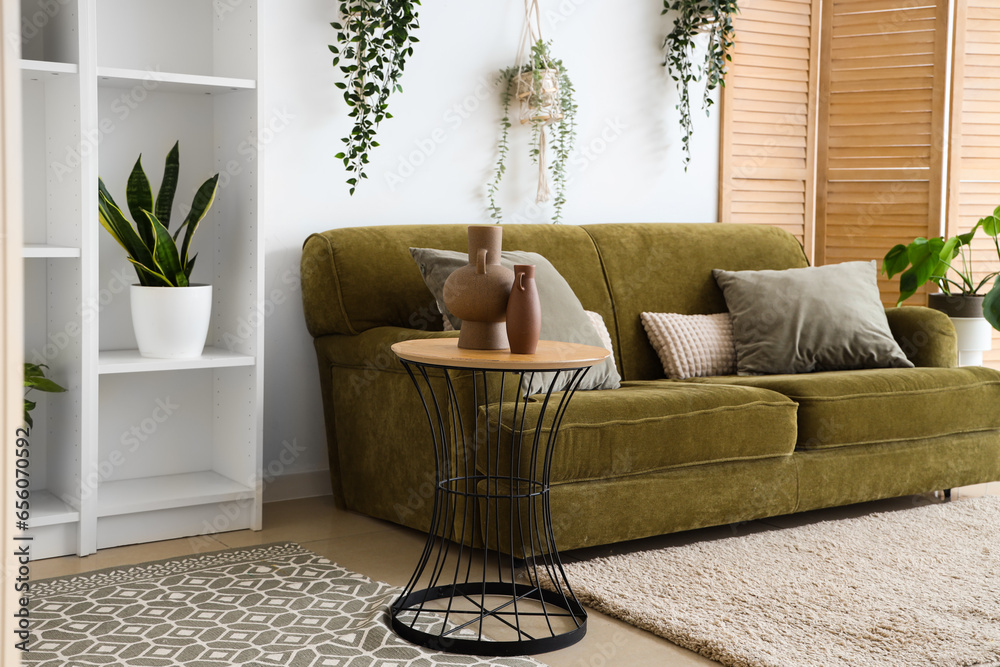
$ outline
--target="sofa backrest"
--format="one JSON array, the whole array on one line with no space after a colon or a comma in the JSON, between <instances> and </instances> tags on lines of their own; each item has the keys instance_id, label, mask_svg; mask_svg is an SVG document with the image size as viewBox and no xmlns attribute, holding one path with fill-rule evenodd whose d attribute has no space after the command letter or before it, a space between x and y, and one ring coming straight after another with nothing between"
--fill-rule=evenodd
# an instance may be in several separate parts
<instances>
[{"instance_id":1,"label":"sofa backrest","mask_svg":"<svg viewBox=\"0 0 1000 667\"><path fill-rule=\"evenodd\" d=\"M467 225L438 224L343 228L312 235L305 242L302 261L302 280L304 307L308 329L314 337L331 334L356 334L375 327L394 326L440 331L441 323L434 302L409 251L409 247L427 247L468 252ZM613 309L596 247L587 232L579 226L531 225L506 225L503 230L503 249L538 252L547 258L572 287L585 309L599 312L614 332Z\"/></svg>"},{"instance_id":2,"label":"sofa backrest","mask_svg":"<svg viewBox=\"0 0 1000 667\"><path fill-rule=\"evenodd\" d=\"M547 258L569 283L585 308L602 314L611 334L618 368L624 380L661 378L664 373L640 323L641 311L708 314L726 311L725 301L711 274L713 268L732 270L786 269L808 266L803 250L794 237L779 228L751 225L729 224L640 223L636 224L560 225L504 225L503 249L538 252ZM439 224L340 228L310 236L305 242L302 261L302 283L305 314L309 332L315 337L333 334L356 334L382 325L440 331L441 323L432 298L408 249L412 246L467 251L467 226Z\"/></svg>"},{"instance_id":3,"label":"sofa backrest","mask_svg":"<svg viewBox=\"0 0 1000 667\"><path fill-rule=\"evenodd\" d=\"M800 244L792 235L778 228L758 225L717 223L703 224L646 223L642 224L605 224L584 226L594 240L600 254L615 312L616 361L623 379L631 380L663 378L662 366L648 340L640 319L640 312L670 312L686 314L709 314L727 312L725 300L712 275L712 269L741 270L784 269L805 267L809 263Z\"/></svg>"}]
</instances>

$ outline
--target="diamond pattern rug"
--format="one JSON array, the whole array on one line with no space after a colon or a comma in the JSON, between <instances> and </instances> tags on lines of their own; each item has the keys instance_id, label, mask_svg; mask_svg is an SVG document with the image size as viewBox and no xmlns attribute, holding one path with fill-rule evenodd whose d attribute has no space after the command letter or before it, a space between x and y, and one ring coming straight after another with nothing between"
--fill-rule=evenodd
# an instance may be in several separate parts
<instances>
[{"instance_id":1,"label":"diamond pattern rug","mask_svg":"<svg viewBox=\"0 0 1000 667\"><path fill-rule=\"evenodd\" d=\"M542 664L530 658L485 658L437 653L409 644L392 633L388 626L388 606L400 589L351 572L295 544L274 544L149 563L33 582L31 590L32 640L22 664L43 667L175 667L281 666L286 667L428 667L434 665L474 667L537 667Z\"/></svg>"}]
</instances>

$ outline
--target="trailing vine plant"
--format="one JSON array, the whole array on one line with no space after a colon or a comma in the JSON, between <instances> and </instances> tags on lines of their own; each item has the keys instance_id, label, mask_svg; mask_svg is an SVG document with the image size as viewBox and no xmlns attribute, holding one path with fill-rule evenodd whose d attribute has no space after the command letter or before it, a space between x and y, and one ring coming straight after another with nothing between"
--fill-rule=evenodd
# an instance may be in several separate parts
<instances>
[{"instance_id":1,"label":"trailing vine plant","mask_svg":"<svg viewBox=\"0 0 1000 667\"><path fill-rule=\"evenodd\" d=\"M512 101L520 105L520 123L531 125L530 152L532 163L539 166L539 181L536 202L548 201L553 195L549 177L554 185L553 216L552 223L560 223L565 202L566 166L576 138L576 105L574 97L575 90L562 61L553 57L550 52L550 44L540 39L531 44L526 63L500 70L501 99L503 114L498 142L498 157L493 178L487 187L490 216L498 223L502 220L502 212L496 200L501 181L506 171L511 123L510 114ZM551 146L551 160L547 155Z\"/></svg>"},{"instance_id":2,"label":"trailing vine plant","mask_svg":"<svg viewBox=\"0 0 1000 667\"><path fill-rule=\"evenodd\" d=\"M339 5L340 20L330 24L337 32L336 45L329 45L335 67L339 68L347 81L334 84L343 92L344 99L350 110L348 116L355 120L350 134L341 141L346 144L346 150L336 155L344 164L350 176L346 181L352 196L360 179L367 179L365 171L371 150L379 145L375 138L378 125L385 119L393 117L388 111L388 98L393 91L403 91L399 82L408 57L413 55L413 44L419 41L413 33L419 27L416 8L421 0L342 0Z\"/></svg>"},{"instance_id":3,"label":"trailing vine plant","mask_svg":"<svg viewBox=\"0 0 1000 667\"><path fill-rule=\"evenodd\" d=\"M731 50L734 44L734 31L732 17L739 11L736 0L664 0L663 15L670 11L678 12L673 29L664 40L665 58L663 63L678 86L679 100L677 107L680 113L685 171L690 161L690 140L693 130L690 108L689 85L704 77L706 81L702 107L708 115L713 101L710 94L718 87L724 86L727 63L731 61ZM695 38L700 34L708 34L708 42L705 61L696 73L691 60L695 46Z\"/></svg>"}]
</instances>

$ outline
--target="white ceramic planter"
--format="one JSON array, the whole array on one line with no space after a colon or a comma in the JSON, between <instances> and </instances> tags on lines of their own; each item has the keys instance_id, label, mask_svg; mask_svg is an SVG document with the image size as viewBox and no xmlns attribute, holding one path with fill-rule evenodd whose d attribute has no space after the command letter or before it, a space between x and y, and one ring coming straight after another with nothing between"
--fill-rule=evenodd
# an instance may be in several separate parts
<instances>
[{"instance_id":1,"label":"white ceramic planter","mask_svg":"<svg viewBox=\"0 0 1000 667\"><path fill-rule=\"evenodd\" d=\"M130 290L133 326L141 356L152 358L183 359L197 358L203 353L211 317L212 285L194 285L187 287L151 287L132 285Z\"/></svg>"},{"instance_id":2,"label":"white ceramic planter","mask_svg":"<svg viewBox=\"0 0 1000 667\"><path fill-rule=\"evenodd\" d=\"M982 366L983 353L992 349L993 327L982 317L984 296L950 295L938 293L929 295L928 302L929 306L948 315L956 329L959 366Z\"/></svg>"},{"instance_id":3,"label":"white ceramic planter","mask_svg":"<svg viewBox=\"0 0 1000 667\"><path fill-rule=\"evenodd\" d=\"M956 329L959 358L958 362L959 366L981 366L983 361L983 353L992 349L993 327L983 318L964 318L952 317L951 319Z\"/></svg>"}]
</instances>

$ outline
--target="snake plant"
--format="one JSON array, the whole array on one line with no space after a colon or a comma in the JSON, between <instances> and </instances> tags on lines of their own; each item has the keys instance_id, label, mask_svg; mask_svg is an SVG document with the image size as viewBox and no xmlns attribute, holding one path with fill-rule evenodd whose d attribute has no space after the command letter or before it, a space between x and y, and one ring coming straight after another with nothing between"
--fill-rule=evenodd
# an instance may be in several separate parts
<instances>
[{"instance_id":1,"label":"snake plant","mask_svg":"<svg viewBox=\"0 0 1000 667\"><path fill-rule=\"evenodd\" d=\"M164 173L155 201L149 181L142 167L140 154L126 184L126 203L135 225L127 219L108 191L103 181L99 177L99 213L100 223L128 253L128 259L135 268L140 284L144 286L179 287L188 286L191 273L195 265L196 255L189 255L191 242L195 232L214 200L219 178L218 174L205 181L197 190L186 218L171 235L169 231L171 212L179 175L179 142L176 142L166 157ZM183 230L184 235L179 249L176 242Z\"/></svg>"}]
</instances>

